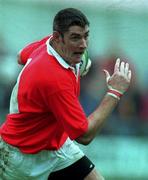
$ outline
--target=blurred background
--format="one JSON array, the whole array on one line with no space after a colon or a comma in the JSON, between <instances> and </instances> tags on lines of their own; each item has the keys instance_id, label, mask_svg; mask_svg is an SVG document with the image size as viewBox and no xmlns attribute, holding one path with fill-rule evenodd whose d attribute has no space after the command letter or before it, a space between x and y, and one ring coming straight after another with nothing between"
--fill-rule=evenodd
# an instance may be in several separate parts
<instances>
[{"instance_id":1,"label":"blurred background","mask_svg":"<svg viewBox=\"0 0 148 180\"><path fill-rule=\"evenodd\" d=\"M19 50L29 43L52 33L52 23L55 13L61 9L67 7L73 7L78 8L86 14L90 22L90 33L89 54L92 61L92 66L89 73L81 79L81 93L80 100L87 115L91 113L100 102L107 90L104 76L102 69L106 68L112 74L115 60L118 57L130 63L133 75L132 83L129 90L121 100L117 107L108 119L103 128L98 134L94 141L87 147L82 146L83 150L92 160L107 180L148 180L148 140L148 52L148 1L146 0L98 0L10 0L0 0L0 124L5 121L5 117L9 110L9 100L14 83L15 84L17 76L22 67L17 64L16 56Z\"/></svg>"}]
</instances>

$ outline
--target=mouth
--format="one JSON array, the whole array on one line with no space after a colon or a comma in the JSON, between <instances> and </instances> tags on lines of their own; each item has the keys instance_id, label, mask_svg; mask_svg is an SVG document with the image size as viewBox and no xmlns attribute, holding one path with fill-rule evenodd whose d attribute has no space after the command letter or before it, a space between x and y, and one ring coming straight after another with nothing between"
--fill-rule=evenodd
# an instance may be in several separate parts
<instances>
[{"instance_id":1,"label":"mouth","mask_svg":"<svg viewBox=\"0 0 148 180\"><path fill-rule=\"evenodd\" d=\"M74 55L76 55L78 57L82 57L82 56L84 52L75 52Z\"/></svg>"}]
</instances>

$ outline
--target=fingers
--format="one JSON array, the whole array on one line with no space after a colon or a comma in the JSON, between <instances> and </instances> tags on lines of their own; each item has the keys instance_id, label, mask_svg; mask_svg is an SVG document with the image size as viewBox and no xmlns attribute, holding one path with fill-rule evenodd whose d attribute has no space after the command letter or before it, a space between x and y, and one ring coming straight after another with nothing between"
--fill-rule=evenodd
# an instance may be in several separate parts
<instances>
[{"instance_id":1,"label":"fingers","mask_svg":"<svg viewBox=\"0 0 148 180\"><path fill-rule=\"evenodd\" d=\"M110 78L110 75L108 71L104 69L103 70L104 74L105 72L106 80L107 84Z\"/></svg>"},{"instance_id":2,"label":"fingers","mask_svg":"<svg viewBox=\"0 0 148 180\"><path fill-rule=\"evenodd\" d=\"M129 81L131 80L131 70L129 70L129 64L122 61L121 63L119 57L116 61L115 65L114 72L121 72L119 73L123 76Z\"/></svg>"},{"instance_id":3,"label":"fingers","mask_svg":"<svg viewBox=\"0 0 148 180\"><path fill-rule=\"evenodd\" d=\"M129 70L128 73L128 81L132 80L131 79L131 75L132 76L131 70Z\"/></svg>"},{"instance_id":4,"label":"fingers","mask_svg":"<svg viewBox=\"0 0 148 180\"><path fill-rule=\"evenodd\" d=\"M120 71L121 75L125 77L129 82L131 78L131 70L129 70L129 64L122 61L120 67Z\"/></svg>"},{"instance_id":5,"label":"fingers","mask_svg":"<svg viewBox=\"0 0 148 180\"><path fill-rule=\"evenodd\" d=\"M129 64L127 62L125 65L125 73L128 74L129 70Z\"/></svg>"},{"instance_id":6,"label":"fingers","mask_svg":"<svg viewBox=\"0 0 148 180\"><path fill-rule=\"evenodd\" d=\"M116 61L114 68L114 72L118 72L119 70L120 63L120 59L119 57Z\"/></svg>"},{"instance_id":7,"label":"fingers","mask_svg":"<svg viewBox=\"0 0 148 180\"><path fill-rule=\"evenodd\" d=\"M120 65L120 72L124 77L125 71L125 62L122 61Z\"/></svg>"}]
</instances>

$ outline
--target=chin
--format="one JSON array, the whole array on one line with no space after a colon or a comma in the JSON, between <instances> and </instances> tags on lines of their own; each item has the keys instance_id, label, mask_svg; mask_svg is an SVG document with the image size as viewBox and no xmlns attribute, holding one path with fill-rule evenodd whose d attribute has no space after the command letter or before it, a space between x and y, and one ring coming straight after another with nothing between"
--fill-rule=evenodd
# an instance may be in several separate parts
<instances>
[{"instance_id":1,"label":"chin","mask_svg":"<svg viewBox=\"0 0 148 180\"><path fill-rule=\"evenodd\" d=\"M73 65L77 64L81 62L81 58L73 58L72 60L71 58L71 63L69 64Z\"/></svg>"},{"instance_id":2,"label":"chin","mask_svg":"<svg viewBox=\"0 0 148 180\"><path fill-rule=\"evenodd\" d=\"M81 57L76 59L75 60L76 63L80 63L82 58Z\"/></svg>"},{"instance_id":3,"label":"chin","mask_svg":"<svg viewBox=\"0 0 148 180\"><path fill-rule=\"evenodd\" d=\"M81 62L81 60L76 60L78 61L74 61L73 64L77 64Z\"/></svg>"}]
</instances>

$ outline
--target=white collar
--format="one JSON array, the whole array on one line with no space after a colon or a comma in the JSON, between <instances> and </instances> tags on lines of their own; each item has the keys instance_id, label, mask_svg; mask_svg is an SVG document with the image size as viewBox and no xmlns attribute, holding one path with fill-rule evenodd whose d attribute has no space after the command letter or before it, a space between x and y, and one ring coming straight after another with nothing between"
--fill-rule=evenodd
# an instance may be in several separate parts
<instances>
[{"instance_id":1,"label":"white collar","mask_svg":"<svg viewBox=\"0 0 148 180\"><path fill-rule=\"evenodd\" d=\"M47 50L47 52L48 54L54 56L56 59L60 64L62 66L67 69L69 68L73 70L74 72L75 70L75 68L71 66L67 63L66 64L66 60L65 62L64 60L53 48L50 44L50 43L52 36L52 34L46 42ZM77 73L76 74L80 73L79 72L80 63L76 64L76 71Z\"/></svg>"}]
</instances>

